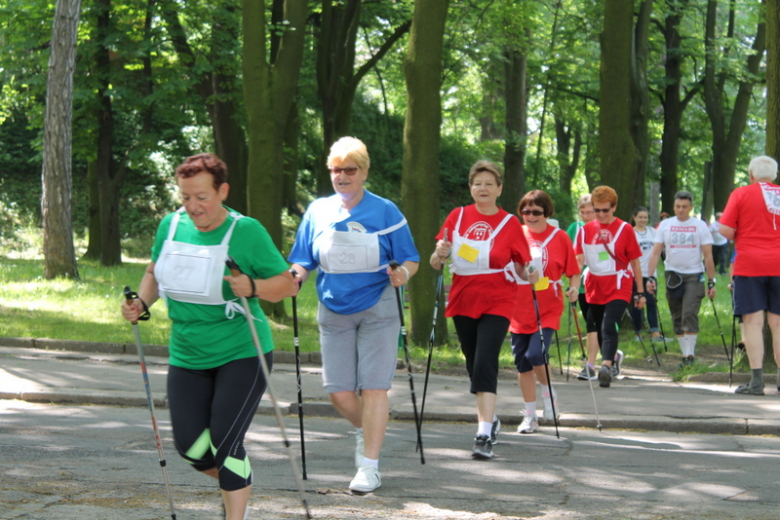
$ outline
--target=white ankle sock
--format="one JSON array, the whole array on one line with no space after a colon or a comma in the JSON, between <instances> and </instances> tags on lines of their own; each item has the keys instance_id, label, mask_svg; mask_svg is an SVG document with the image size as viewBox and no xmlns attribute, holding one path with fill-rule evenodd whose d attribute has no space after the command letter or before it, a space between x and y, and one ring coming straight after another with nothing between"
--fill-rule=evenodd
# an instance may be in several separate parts
<instances>
[{"instance_id":1,"label":"white ankle sock","mask_svg":"<svg viewBox=\"0 0 780 520\"><path fill-rule=\"evenodd\" d=\"M362 465L365 466L371 466L376 469L378 469L378 459L370 459L364 456L363 459Z\"/></svg>"},{"instance_id":2,"label":"white ankle sock","mask_svg":"<svg viewBox=\"0 0 780 520\"><path fill-rule=\"evenodd\" d=\"M688 344L689 356L694 356L695 354L695 350L697 338L697 334L691 334L693 335L688 334L690 335L686 335L686 340L687 338Z\"/></svg>"},{"instance_id":3,"label":"white ankle sock","mask_svg":"<svg viewBox=\"0 0 780 520\"><path fill-rule=\"evenodd\" d=\"M536 414L537 406L537 405L536 401L532 402L525 402L525 411L529 414Z\"/></svg>"},{"instance_id":4,"label":"white ankle sock","mask_svg":"<svg viewBox=\"0 0 780 520\"><path fill-rule=\"evenodd\" d=\"M482 435L489 436L491 435L492 427L492 422L479 422L478 431L477 435Z\"/></svg>"}]
</instances>

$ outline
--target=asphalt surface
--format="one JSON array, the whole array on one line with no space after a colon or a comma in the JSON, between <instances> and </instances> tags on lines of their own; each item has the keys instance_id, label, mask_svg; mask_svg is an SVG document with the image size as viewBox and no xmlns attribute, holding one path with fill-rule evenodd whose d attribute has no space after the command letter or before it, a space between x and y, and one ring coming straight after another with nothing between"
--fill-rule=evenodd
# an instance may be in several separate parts
<instances>
[{"instance_id":1,"label":"asphalt surface","mask_svg":"<svg viewBox=\"0 0 780 520\"><path fill-rule=\"evenodd\" d=\"M306 496L314 518L537 519L775 519L780 516L777 466L780 459L780 400L771 382L764 397L735 395L726 382L682 384L631 369L608 390L594 385L598 415L587 382L553 376L562 414L558 439L551 424L528 436L515 433L523 398L511 376L499 380L498 412L504 426L492 461L474 461L469 457L475 429L475 412L466 377L431 375L427 391L423 431L425 466L414 449L416 440L407 371L399 368L390 397L392 419L381 457L382 488L364 497L351 496L347 486L354 473L353 460L354 441L349 423L336 417L321 386L319 366L311 363L302 366L307 460ZM125 345L121 353L101 353L91 346L50 342L23 343L0 339L0 519L115 519L144 520L170 517L137 356ZM249 518L304 518L295 483L269 402L265 399L247 437L247 447L256 472ZM165 398L166 357L147 356L147 366L165 448L177 519L220 519L220 500L215 482L190 469L173 448ZM301 463L296 398L295 366L279 352L272 380L299 467ZM424 384L423 374L414 375L419 408Z\"/></svg>"}]
</instances>

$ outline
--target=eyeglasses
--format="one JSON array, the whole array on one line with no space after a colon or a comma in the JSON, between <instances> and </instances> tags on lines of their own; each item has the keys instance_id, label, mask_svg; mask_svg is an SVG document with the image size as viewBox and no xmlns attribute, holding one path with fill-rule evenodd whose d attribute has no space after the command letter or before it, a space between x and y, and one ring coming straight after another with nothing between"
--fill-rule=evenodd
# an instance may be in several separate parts
<instances>
[{"instance_id":1,"label":"eyeglasses","mask_svg":"<svg viewBox=\"0 0 780 520\"><path fill-rule=\"evenodd\" d=\"M343 172L349 176L355 175L355 174L359 168L357 167L347 167L343 168L339 167L328 167L329 171L333 174L339 174Z\"/></svg>"},{"instance_id":2,"label":"eyeglasses","mask_svg":"<svg viewBox=\"0 0 780 520\"><path fill-rule=\"evenodd\" d=\"M613 209L612 207L604 209L596 208L595 208L592 210L596 213L608 213Z\"/></svg>"},{"instance_id":3,"label":"eyeglasses","mask_svg":"<svg viewBox=\"0 0 780 520\"><path fill-rule=\"evenodd\" d=\"M544 211L540 210L536 210L524 209L519 213L526 216L531 215L536 216L540 216L544 215Z\"/></svg>"}]
</instances>

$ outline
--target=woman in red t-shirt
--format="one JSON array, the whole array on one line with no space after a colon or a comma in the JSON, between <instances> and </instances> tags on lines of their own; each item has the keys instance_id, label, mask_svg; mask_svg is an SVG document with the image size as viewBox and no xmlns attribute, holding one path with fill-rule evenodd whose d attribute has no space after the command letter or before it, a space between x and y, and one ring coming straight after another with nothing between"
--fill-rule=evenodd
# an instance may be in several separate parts
<instances>
[{"instance_id":1,"label":"woman in red t-shirt","mask_svg":"<svg viewBox=\"0 0 780 520\"><path fill-rule=\"evenodd\" d=\"M545 357L540 336L540 321L544 339L544 345L548 350L554 331L558 330L564 307L563 276L569 277L569 286L564 292L571 303L578 301L581 274L576 260L571 240L567 234L558 228L547 223L549 218L554 214L554 205L548 194L540 190L532 190L523 197L518 206L518 212L525 224L522 228L530 249L532 258L531 265L542 277L538 283L533 286L523 280L518 288L516 304L510 326L513 352L518 373L518 380L525 403L524 417L517 433L532 433L539 427L536 411L536 380L541 384L544 407L544 419L554 422L555 414L559 414L555 390L549 395L548 375L545 369ZM534 290L538 304L538 317L537 307L534 303Z\"/></svg>"},{"instance_id":2,"label":"woman in red t-shirt","mask_svg":"<svg viewBox=\"0 0 780 520\"><path fill-rule=\"evenodd\" d=\"M642 254L632 228L629 224L614 216L618 198L615 190L607 186L598 186L592 193L591 198L597 218L583 227L575 244L575 252L579 263L588 265L589 272L585 280L586 297L589 304L589 315L597 325L602 355L602 365L598 375L600 387L609 387L611 382L620 372L621 356L615 358L618 353L618 324L632 298L633 284L636 284L635 306L639 309L644 307L646 299L641 275L635 277L633 273L641 273L640 258Z\"/></svg>"},{"instance_id":3,"label":"woman in red t-shirt","mask_svg":"<svg viewBox=\"0 0 780 520\"><path fill-rule=\"evenodd\" d=\"M499 353L508 329L515 302L517 273L525 277L524 265L531 260L529 249L518 219L496 205L496 201L502 190L502 174L497 165L488 161L479 161L472 166L469 175L469 186L475 204L453 210L447 218L437 237L436 249L429 260L434 269L442 269L447 259L451 259L453 282L445 315L452 318L460 341L471 383L470 392L476 395L479 427L472 453L473 458L488 459L493 456L492 446L501 424L495 413Z\"/></svg>"}]
</instances>

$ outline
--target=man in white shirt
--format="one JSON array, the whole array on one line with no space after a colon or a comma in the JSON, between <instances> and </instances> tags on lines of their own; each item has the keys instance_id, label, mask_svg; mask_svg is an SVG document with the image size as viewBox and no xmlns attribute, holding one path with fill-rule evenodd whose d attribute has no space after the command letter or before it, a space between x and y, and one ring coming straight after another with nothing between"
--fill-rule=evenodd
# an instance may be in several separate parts
<instances>
[{"instance_id":1,"label":"man in white shirt","mask_svg":"<svg viewBox=\"0 0 780 520\"><path fill-rule=\"evenodd\" d=\"M658 264L662 250L665 250L665 276L667 289L666 294L673 322L674 331L677 336L683 356L681 368L693 364L695 348L699 328L698 315L705 293L703 273L705 269L708 277L707 294L710 299L715 298L715 270L712 253L713 237L706 223L690 216L693 206L691 192L681 191L675 195L674 211L676 215L661 222L657 231L649 263L649 272L654 272ZM647 287L650 292L656 292L655 282L651 280Z\"/></svg>"}]
</instances>

